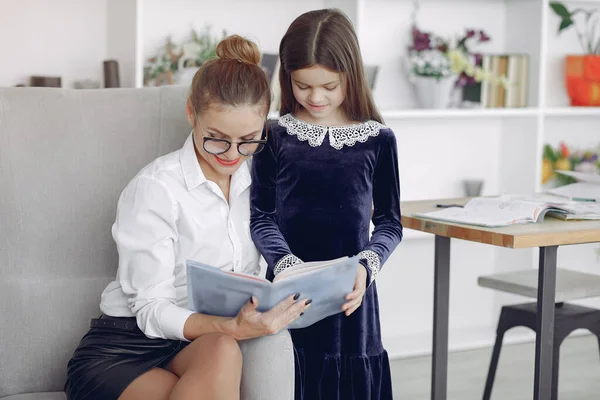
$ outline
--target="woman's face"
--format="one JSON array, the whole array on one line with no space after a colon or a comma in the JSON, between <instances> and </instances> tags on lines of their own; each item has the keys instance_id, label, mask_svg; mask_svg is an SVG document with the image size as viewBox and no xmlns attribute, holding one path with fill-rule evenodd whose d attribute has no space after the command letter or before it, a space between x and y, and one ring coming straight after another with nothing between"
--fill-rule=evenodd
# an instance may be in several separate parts
<instances>
[{"instance_id":1,"label":"woman's face","mask_svg":"<svg viewBox=\"0 0 600 400\"><path fill-rule=\"evenodd\" d=\"M235 173L240 166L248 157L238 151L238 143L250 140L260 140L266 118L263 105L224 106L220 105L211 106L196 116L190 102L188 101L187 113L189 122L194 126L193 133L196 149L201 167L207 178L213 177L218 178L228 177ZM246 153L253 150L253 145L243 145L242 151ZM232 144L226 152L219 154L212 153L219 153L228 146L227 140ZM223 139L221 140L209 140L212 139ZM210 138L206 142L205 138Z\"/></svg>"}]
</instances>

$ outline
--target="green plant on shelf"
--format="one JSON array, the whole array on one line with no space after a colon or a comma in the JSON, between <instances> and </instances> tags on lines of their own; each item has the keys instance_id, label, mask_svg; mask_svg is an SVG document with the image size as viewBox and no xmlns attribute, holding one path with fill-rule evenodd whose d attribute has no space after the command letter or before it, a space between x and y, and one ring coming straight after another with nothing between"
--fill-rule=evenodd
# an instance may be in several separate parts
<instances>
[{"instance_id":1,"label":"green plant on shelf","mask_svg":"<svg viewBox=\"0 0 600 400\"><path fill-rule=\"evenodd\" d=\"M558 30L559 34L568 28L573 27L584 53L591 54L600 55L600 19L597 13L598 9L587 10L580 8L575 8L570 12L562 2L550 2L550 6L556 15L561 19Z\"/></svg>"},{"instance_id":2,"label":"green plant on shelf","mask_svg":"<svg viewBox=\"0 0 600 400\"><path fill-rule=\"evenodd\" d=\"M220 40L226 37L227 33L223 29L221 38L212 36L210 27L206 26L200 33L192 29L190 39L180 44L174 43L170 37L167 37L164 47L160 49L157 55L148 59L144 68L144 84L147 85L152 82L156 84L173 83L173 76L183 68L200 66L209 59L216 57L216 48Z\"/></svg>"}]
</instances>

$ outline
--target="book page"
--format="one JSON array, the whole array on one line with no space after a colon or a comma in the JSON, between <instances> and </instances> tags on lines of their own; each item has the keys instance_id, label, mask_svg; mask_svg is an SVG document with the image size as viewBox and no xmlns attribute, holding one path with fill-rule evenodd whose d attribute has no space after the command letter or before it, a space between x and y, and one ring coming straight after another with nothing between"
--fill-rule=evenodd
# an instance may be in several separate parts
<instances>
[{"instance_id":1,"label":"book page","mask_svg":"<svg viewBox=\"0 0 600 400\"><path fill-rule=\"evenodd\" d=\"M282 279L292 276L324 268L338 263L348 258L349 257L339 257L341 258L331 260L321 261L316 261L297 264L290 267L286 269L280 273L275 277L273 281L274 283Z\"/></svg>"},{"instance_id":2,"label":"book page","mask_svg":"<svg viewBox=\"0 0 600 400\"><path fill-rule=\"evenodd\" d=\"M497 196L499 197L487 198L482 197L473 199L464 207L471 212L482 213L490 213L494 218L507 219L516 223L531 221L538 221L542 214L549 206L539 198L529 196L511 195Z\"/></svg>"},{"instance_id":3,"label":"book page","mask_svg":"<svg viewBox=\"0 0 600 400\"><path fill-rule=\"evenodd\" d=\"M570 204L561 206L561 210L552 210L549 214L556 217L567 220L600 220L600 203L594 202L571 202Z\"/></svg>"},{"instance_id":4,"label":"book page","mask_svg":"<svg viewBox=\"0 0 600 400\"><path fill-rule=\"evenodd\" d=\"M505 226L524 223L535 222L542 218L549 207L548 205L542 202L527 200L523 200L523 196L512 196L508 195L491 198L481 197L475 198L469 201L463 208L457 207L451 207L437 211L426 213L421 215L428 218L471 225L475 225L491 227Z\"/></svg>"}]
</instances>

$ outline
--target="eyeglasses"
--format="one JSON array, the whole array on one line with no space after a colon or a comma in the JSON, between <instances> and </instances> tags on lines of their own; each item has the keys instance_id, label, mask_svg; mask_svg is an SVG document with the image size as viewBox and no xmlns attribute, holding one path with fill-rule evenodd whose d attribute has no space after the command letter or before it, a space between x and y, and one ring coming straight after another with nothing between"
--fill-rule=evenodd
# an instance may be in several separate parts
<instances>
[{"instance_id":1,"label":"eyeglasses","mask_svg":"<svg viewBox=\"0 0 600 400\"><path fill-rule=\"evenodd\" d=\"M265 124L265 140L246 140L238 142L233 142L227 139L216 138L203 136L203 148L208 154L219 155L227 152L233 143L237 144L238 153L244 156L251 156L257 154L264 149L268 139L268 128ZM195 105L193 107L194 111L194 115L198 116Z\"/></svg>"},{"instance_id":2,"label":"eyeglasses","mask_svg":"<svg viewBox=\"0 0 600 400\"><path fill-rule=\"evenodd\" d=\"M203 136L203 148L208 154L219 155L225 153L231 148L232 144L236 144L239 154L246 156L251 156L257 154L264 149L268 138L268 132L267 132L264 140L248 140L237 142L233 142L227 139L216 138Z\"/></svg>"},{"instance_id":3,"label":"eyeglasses","mask_svg":"<svg viewBox=\"0 0 600 400\"><path fill-rule=\"evenodd\" d=\"M203 137L203 147L206 152L215 155L219 155L227 152L231 148L232 142L226 139L213 138L209 137ZM251 140L249 141L244 141L236 142L238 152L244 156L251 156L256 154L263 150L267 140Z\"/></svg>"}]
</instances>

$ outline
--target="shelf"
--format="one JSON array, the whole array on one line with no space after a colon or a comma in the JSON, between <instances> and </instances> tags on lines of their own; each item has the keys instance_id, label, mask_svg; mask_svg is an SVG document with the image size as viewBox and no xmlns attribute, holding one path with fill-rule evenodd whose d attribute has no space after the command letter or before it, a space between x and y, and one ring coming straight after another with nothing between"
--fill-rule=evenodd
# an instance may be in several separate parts
<instances>
[{"instance_id":1,"label":"shelf","mask_svg":"<svg viewBox=\"0 0 600 400\"><path fill-rule=\"evenodd\" d=\"M442 118L474 118L507 117L521 117L536 116L540 113L540 108L522 108L506 109L441 109L437 110L425 109L386 110L381 112L384 119L419 119Z\"/></svg>"},{"instance_id":2,"label":"shelf","mask_svg":"<svg viewBox=\"0 0 600 400\"><path fill-rule=\"evenodd\" d=\"M555 107L551 108L547 108L542 112L547 116L600 116L600 107Z\"/></svg>"}]
</instances>

